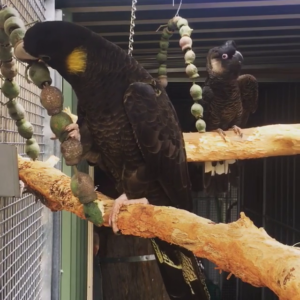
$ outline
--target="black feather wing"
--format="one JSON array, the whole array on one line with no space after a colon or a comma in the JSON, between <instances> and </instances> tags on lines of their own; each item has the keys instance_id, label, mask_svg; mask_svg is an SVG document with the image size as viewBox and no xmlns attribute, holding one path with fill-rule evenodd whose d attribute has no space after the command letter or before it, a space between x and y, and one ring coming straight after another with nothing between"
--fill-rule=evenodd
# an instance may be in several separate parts
<instances>
[{"instance_id":1,"label":"black feather wing","mask_svg":"<svg viewBox=\"0 0 300 300\"><path fill-rule=\"evenodd\" d=\"M145 162L145 172L149 180L153 180L159 182L164 192L170 200L170 205L188 210L192 210L192 204L189 179L183 137L176 113L167 95L162 87L154 80L150 83L137 82L130 85L125 94L124 99L124 106L131 124L139 147ZM199 263L193 253L181 248L153 238L152 242L157 261L165 284L166 289L171 299L208 300L210 298Z\"/></svg>"},{"instance_id":2,"label":"black feather wing","mask_svg":"<svg viewBox=\"0 0 300 300\"><path fill-rule=\"evenodd\" d=\"M255 112L257 108L258 102L258 83L255 77L249 74L245 74L238 77L238 82L240 90L243 109L242 121L241 122L240 127L243 128L245 127L248 120L250 114Z\"/></svg>"},{"instance_id":3,"label":"black feather wing","mask_svg":"<svg viewBox=\"0 0 300 300\"><path fill-rule=\"evenodd\" d=\"M125 94L124 99L124 104L126 112L133 129L137 143L144 158L146 170L145 173L149 180L154 180L159 182L170 201L170 205L189 210L192 208L192 203L190 191L190 184L187 166L183 137L177 117L176 113L164 89L154 80L149 83L136 82L130 85Z\"/></svg>"}]
</instances>

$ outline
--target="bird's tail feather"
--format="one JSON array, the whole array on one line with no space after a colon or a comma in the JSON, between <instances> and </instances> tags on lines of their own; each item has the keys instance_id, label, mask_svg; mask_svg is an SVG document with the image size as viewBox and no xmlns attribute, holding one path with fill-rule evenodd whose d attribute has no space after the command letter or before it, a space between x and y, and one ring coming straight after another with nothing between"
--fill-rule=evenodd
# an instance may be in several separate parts
<instances>
[{"instance_id":1,"label":"bird's tail feather","mask_svg":"<svg viewBox=\"0 0 300 300\"><path fill-rule=\"evenodd\" d=\"M233 186L237 186L237 180L239 172L238 171L238 165L236 160L225 160L227 161L211 162L205 162L204 175L204 187L206 191L209 195L214 195L217 193L224 193L228 192L229 188L229 183Z\"/></svg>"},{"instance_id":2,"label":"bird's tail feather","mask_svg":"<svg viewBox=\"0 0 300 300\"><path fill-rule=\"evenodd\" d=\"M178 246L169 244L159 239L151 239L151 240L158 265L168 294L171 300L211 300L205 281L205 277L201 269L200 263L193 253L185 249Z\"/></svg>"}]
</instances>

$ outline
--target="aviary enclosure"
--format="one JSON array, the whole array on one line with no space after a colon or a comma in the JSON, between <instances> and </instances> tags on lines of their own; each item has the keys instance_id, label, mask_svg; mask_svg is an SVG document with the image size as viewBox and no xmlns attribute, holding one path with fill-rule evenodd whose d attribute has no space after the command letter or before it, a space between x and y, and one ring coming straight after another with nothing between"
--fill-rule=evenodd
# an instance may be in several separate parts
<instances>
[{"instance_id":1,"label":"aviary enclosure","mask_svg":"<svg viewBox=\"0 0 300 300\"><path fill-rule=\"evenodd\" d=\"M281 251L287 255L286 260L287 267L300 276L297 244L300 240L300 223L298 215L300 191L298 184L300 177L299 154L299 120L300 110L299 97L300 59L299 52L300 6L295 0L279 1L184 1L178 13L188 21L192 29L193 48L197 58L195 63L201 76L195 80L201 85L205 77L205 57L209 49L229 39L234 39L245 58L243 73L253 74L259 80L259 98L257 111L251 116L247 128L277 124L296 124L285 127L267 127L260 132L255 129L244 132L250 136L259 137L253 142L251 156L242 145L234 146L234 138L229 135L238 158L251 158L242 161L238 188L230 188L230 193L209 198L203 191L202 182L201 153L192 152L194 148L206 151L191 138L196 135L195 119L190 113L193 100L190 96L191 81L186 76L183 55L178 43L180 37L178 30L169 41L167 67L168 83L166 90L176 109L184 133L195 132L185 136L194 201L194 213L218 223L230 223L238 220L242 211L259 227L263 227L270 236L284 245L274 244L244 218L235 223L218 227L205 220L187 215L181 220L195 220L203 234L203 241L217 243L212 236L226 234L230 242L230 231L240 237L242 231L247 238L231 251L230 262L226 262L222 247L230 253L227 243L215 244L218 255L212 259L216 264L203 260L212 299L278 299L271 289L282 299L298 299L294 292L299 286L293 275L286 280L288 297L273 281L278 263L282 268L284 256L276 256ZM113 235L110 228L95 227L95 234L99 236L100 242L95 238L96 251L94 279L94 299L168 299L161 281L148 240L135 237ZM136 18L130 19L134 26L133 56L157 78L158 64L156 60L161 32L156 33L157 28L175 15L179 2L174 6L166 1L132 1L105 1L74 3L70 1L58 1L57 6L72 14L73 22L86 26L127 50L128 44L131 5L137 5ZM68 210L84 218L82 206L70 192L70 179L53 168L51 164L29 162L19 158L20 178L33 190L40 193L46 200L46 205L53 210ZM157 234L169 241L191 247L194 252L210 258L209 252L198 245L189 245L182 239L170 237L149 221L151 229L138 218L144 211L162 226L174 230L168 223L177 212L167 209L163 211L169 219L160 218L161 212L138 206L125 208L119 215L119 226L124 234L148 237ZM109 179L95 166L95 184L100 192L115 199L117 195ZM209 145L207 152L215 147L219 151L214 158L224 158L227 149L216 136L203 133ZM112 203L99 193L97 205L104 213L104 221L107 226L107 211ZM248 249L249 258L243 257L240 265L235 260L235 251ZM259 245L262 250L267 243L272 243L270 252L250 254ZM130 222L141 228L146 228L143 232L133 229ZM211 241L205 234L205 230L212 233ZM250 283L271 288L253 287ZM264 253L269 260L269 264L263 259ZM99 218L93 218L94 223L100 223ZM262 270L269 267L267 276ZM35 184L37 177L40 181L39 186ZM216 267L228 272L219 272ZM182 233L189 235L182 227ZM40 175L43 169L45 177ZM237 279L234 274L244 280Z\"/></svg>"}]
</instances>

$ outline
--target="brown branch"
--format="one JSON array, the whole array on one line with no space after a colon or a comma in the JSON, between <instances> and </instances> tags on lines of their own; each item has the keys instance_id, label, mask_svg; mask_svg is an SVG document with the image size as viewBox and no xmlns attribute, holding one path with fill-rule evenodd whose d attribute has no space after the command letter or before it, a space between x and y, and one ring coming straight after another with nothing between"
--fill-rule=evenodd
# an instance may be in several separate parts
<instances>
[{"instance_id":1,"label":"brown branch","mask_svg":"<svg viewBox=\"0 0 300 300\"><path fill-rule=\"evenodd\" d=\"M157 207L150 205L132 205L123 207L118 216L118 226L124 235L132 235L146 238L157 237L168 242L182 246L194 252L197 256L206 258L213 262L222 270L232 273L246 282L258 287L267 286L277 294L281 300L298 300L300 293L300 253L299 249L284 245L271 238L263 229L259 229L242 213L239 221L228 224L215 224L209 220L183 210L167 207ZM72 194L70 188L70 178L47 163L26 161L19 156L19 171L20 179L32 189L42 195L45 199L45 205L52 210L64 210L69 211L84 219L83 207ZM95 202L103 213L104 225L108 225L108 217L114 202L99 192L98 198Z\"/></svg>"},{"instance_id":2,"label":"brown branch","mask_svg":"<svg viewBox=\"0 0 300 300\"><path fill-rule=\"evenodd\" d=\"M260 127L256 127L247 129L243 129L243 137L241 138L231 131L226 131L226 136L227 142L224 141L219 134L215 132L197 133L184 133L184 138L186 146L188 161L192 162L211 161L215 161L229 159L249 159L276 156L291 155L300 154L300 124L281 124L279 125L271 125Z\"/></svg>"}]
</instances>

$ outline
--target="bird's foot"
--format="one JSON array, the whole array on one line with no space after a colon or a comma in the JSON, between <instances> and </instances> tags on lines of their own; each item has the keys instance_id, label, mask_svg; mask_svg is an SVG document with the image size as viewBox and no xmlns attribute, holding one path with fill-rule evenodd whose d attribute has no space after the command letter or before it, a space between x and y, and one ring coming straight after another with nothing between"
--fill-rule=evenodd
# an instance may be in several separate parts
<instances>
[{"instance_id":1,"label":"bird's foot","mask_svg":"<svg viewBox=\"0 0 300 300\"><path fill-rule=\"evenodd\" d=\"M74 123L73 123L69 125L65 128L65 131L69 132L67 139L68 138L74 138L78 140L79 142L80 140L80 135L79 128L78 124Z\"/></svg>"},{"instance_id":2,"label":"bird's foot","mask_svg":"<svg viewBox=\"0 0 300 300\"><path fill-rule=\"evenodd\" d=\"M128 200L127 196L124 194L121 195L121 196L114 201L114 203L109 219L109 224L112 228L114 233L117 234L119 231L119 229L117 225L117 217L120 210L123 205L140 204L147 204L149 203L147 199L145 198L130 200Z\"/></svg>"},{"instance_id":3,"label":"bird's foot","mask_svg":"<svg viewBox=\"0 0 300 300\"><path fill-rule=\"evenodd\" d=\"M239 135L242 139L243 135L243 133L241 128L235 125L233 126L231 126L233 127L228 130L233 130L235 134Z\"/></svg>"},{"instance_id":4,"label":"bird's foot","mask_svg":"<svg viewBox=\"0 0 300 300\"><path fill-rule=\"evenodd\" d=\"M218 134L219 132L219 134L222 138L224 141L225 142L227 142L226 138L226 134L222 129L218 128L216 131Z\"/></svg>"}]
</instances>

